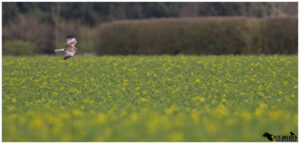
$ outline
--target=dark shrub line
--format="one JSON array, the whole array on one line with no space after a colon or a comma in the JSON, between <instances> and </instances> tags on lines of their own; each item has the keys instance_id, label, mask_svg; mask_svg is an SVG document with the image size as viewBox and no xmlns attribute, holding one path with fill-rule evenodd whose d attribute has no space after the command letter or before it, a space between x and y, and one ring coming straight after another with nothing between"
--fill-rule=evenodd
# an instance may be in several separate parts
<instances>
[{"instance_id":1,"label":"dark shrub line","mask_svg":"<svg viewBox=\"0 0 300 144\"><path fill-rule=\"evenodd\" d=\"M297 54L298 36L298 30L297 17L287 17L265 18L261 19L241 17L206 17L204 18L156 19L146 20L124 21L118 21L101 26L98 33L97 53L100 55L110 54L108 55L121 54L142 54L146 55L157 54L205 54L282 54Z\"/></svg>"}]
</instances>

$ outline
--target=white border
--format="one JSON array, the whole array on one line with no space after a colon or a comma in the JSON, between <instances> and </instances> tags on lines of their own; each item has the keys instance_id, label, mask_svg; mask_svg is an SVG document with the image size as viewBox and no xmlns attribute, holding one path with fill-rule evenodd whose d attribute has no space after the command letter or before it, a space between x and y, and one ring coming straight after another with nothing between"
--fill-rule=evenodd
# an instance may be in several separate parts
<instances>
[{"instance_id":1,"label":"white border","mask_svg":"<svg viewBox=\"0 0 300 144\"><path fill-rule=\"evenodd\" d=\"M196 0L185 0L187 1L181 0L108 0L101 1L97 0L89 0L85 1L81 0L64 0L60 1L56 0L49 0L45 1L37 0L17 0L19 1L11 0L1 0L0 8L1 18L0 22L1 24L0 33L1 31L1 37L0 42L1 46L0 55L1 53L1 58L0 63L1 61L1 66L0 70L1 76L0 81L1 79L0 87L1 85L1 98L0 102L1 108L1 117L0 115L1 123L0 127L1 129L0 137L1 139L1 143L4 143L19 144L19 142L2 142L2 2L298 2L298 6L299 4L299 0L290 0L286 1L282 0L262 0L264 1L256 0L251 0L253 1L245 0L236 1L228 0L206 0L202 1ZM192 142L195 143L208 143L212 144L227 143L243 143L241 142ZM298 98L298 141L300 141L299 138L299 122L300 124L299 115L299 110L300 112L299 103L300 102L299 97ZM300 55L299 46L300 46L299 41L300 40L299 35L300 30L299 29L300 24L299 23L299 18L298 21L298 56ZM298 57L298 86L299 86L300 83L299 80L300 71L299 64L300 61ZM76 143L74 142L46 142L49 143L53 144L62 143ZM149 143L153 143L157 144L162 143L171 143L169 142L146 142ZM112 142L91 142L94 143L102 143L107 144ZM248 143L258 143L265 144L265 142L245 142ZM113 142L117 144L122 143L133 143L131 142ZM144 142L134 142L137 144L146 143ZM78 143L92 143L90 142L75 142ZM189 142L175 142L178 143L191 143ZM32 142L22 142L25 143L34 143ZM267 142L270 143L279 143L277 142ZM298 96L300 91L298 87ZM299 9L298 7L298 17L299 15ZM298 143L296 142L288 142L291 143ZM42 143L40 142L34 142L37 143Z\"/></svg>"}]
</instances>

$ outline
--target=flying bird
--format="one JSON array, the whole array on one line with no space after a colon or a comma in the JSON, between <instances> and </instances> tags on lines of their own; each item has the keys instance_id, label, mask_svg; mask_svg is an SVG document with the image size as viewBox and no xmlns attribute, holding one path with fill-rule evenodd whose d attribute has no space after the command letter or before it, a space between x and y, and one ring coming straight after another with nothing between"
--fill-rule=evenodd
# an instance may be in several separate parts
<instances>
[{"instance_id":1,"label":"flying bird","mask_svg":"<svg viewBox=\"0 0 300 144\"><path fill-rule=\"evenodd\" d=\"M77 42L75 38L76 37L74 37L70 35L68 35L66 41L66 47L62 49L55 49L55 52L65 52L65 55L64 60L65 60L75 55L75 54L77 50L77 47L76 49L75 45Z\"/></svg>"}]
</instances>

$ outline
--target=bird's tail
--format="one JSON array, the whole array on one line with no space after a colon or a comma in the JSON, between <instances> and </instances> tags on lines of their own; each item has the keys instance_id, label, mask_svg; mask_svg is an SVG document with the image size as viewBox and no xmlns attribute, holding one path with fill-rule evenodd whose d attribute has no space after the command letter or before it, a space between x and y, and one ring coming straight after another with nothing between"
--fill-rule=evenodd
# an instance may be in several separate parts
<instances>
[{"instance_id":1,"label":"bird's tail","mask_svg":"<svg viewBox=\"0 0 300 144\"><path fill-rule=\"evenodd\" d=\"M60 52L64 51L64 49L55 49L55 52Z\"/></svg>"}]
</instances>

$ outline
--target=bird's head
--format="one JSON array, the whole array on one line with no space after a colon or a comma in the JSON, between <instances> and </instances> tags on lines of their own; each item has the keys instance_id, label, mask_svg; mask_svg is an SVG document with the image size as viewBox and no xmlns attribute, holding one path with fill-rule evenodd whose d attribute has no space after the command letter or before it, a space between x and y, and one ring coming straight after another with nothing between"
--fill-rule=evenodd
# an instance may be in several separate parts
<instances>
[{"instance_id":1,"label":"bird's head","mask_svg":"<svg viewBox=\"0 0 300 144\"><path fill-rule=\"evenodd\" d=\"M67 35L67 39L73 38L75 37L71 35Z\"/></svg>"}]
</instances>

